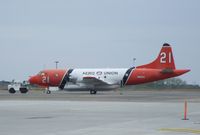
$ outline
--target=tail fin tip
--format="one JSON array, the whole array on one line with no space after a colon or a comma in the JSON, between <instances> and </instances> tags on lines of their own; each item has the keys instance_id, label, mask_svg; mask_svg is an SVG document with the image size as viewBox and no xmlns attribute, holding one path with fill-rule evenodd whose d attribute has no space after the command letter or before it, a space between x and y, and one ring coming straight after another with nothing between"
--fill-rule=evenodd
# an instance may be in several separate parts
<instances>
[{"instance_id":1,"label":"tail fin tip","mask_svg":"<svg viewBox=\"0 0 200 135\"><path fill-rule=\"evenodd\" d=\"M170 47L170 44L166 43L165 44L164 42L163 47Z\"/></svg>"}]
</instances>

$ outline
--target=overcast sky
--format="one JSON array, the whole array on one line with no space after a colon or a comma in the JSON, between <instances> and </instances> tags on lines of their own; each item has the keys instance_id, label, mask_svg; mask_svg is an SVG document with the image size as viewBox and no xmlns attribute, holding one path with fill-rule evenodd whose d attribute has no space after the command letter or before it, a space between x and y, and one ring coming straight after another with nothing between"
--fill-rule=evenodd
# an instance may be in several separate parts
<instances>
[{"instance_id":1,"label":"overcast sky","mask_svg":"<svg viewBox=\"0 0 200 135\"><path fill-rule=\"evenodd\" d=\"M59 68L111 68L130 67L133 63L133 58L137 58L135 65L139 65L148 63L156 58L163 44L166 42L172 45L176 63L176 67L180 69L188 68L193 71L180 77L190 83L200 84L200 25L200 0L107 0L25 0L0 0L0 63L0 80L26 80L31 75L35 74L45 68L55 68L54 60L60 61Z\"/></svg>"}]
</instances>

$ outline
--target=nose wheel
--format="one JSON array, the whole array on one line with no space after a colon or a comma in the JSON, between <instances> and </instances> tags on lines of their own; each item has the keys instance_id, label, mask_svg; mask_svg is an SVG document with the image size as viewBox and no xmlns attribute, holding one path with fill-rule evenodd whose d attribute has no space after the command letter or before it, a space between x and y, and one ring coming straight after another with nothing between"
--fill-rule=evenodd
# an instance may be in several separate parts
<instances>
[{"instance_id":1,"label":"nose wheel","mask_svg":"<svg viewBox=\"0 0 200 135\"><path fill-rule=\"evenodd\" d=\"M51 94L51 90L50 92L49 88L46 88L44 91L44 93L49 94Z\"/></svg>"},{"instance_id":2,"label":"nose wheel","mask_svg":"<svg viewBox=\"0 0 200 135\"><path fill-rule=\"evenodd\" d=\"M52 91L48 90L47 89L46 94L51 94L51 92Z\"/></svg>"},{"instance_id":3,"label":"nose wheel","mask_svg":"<svg viewBox=\"0 0 200 135\"><path fill-rule=\"evenodd\" d=\"M95 90L90 90L90 94L93 95L97 94L97 91Z\"/></svg>"}]
</instances>

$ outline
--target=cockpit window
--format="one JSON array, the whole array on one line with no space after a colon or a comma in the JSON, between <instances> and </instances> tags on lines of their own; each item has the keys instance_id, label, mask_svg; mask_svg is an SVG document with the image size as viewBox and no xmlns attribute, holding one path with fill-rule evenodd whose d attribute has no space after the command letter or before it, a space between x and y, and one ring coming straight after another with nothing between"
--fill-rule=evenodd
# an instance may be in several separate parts
<instances>
[{"instance_id":1,"label":"cockpit window","mask_svg":"<svg viewBox=\"0 0 200 135\"><path fill-rule=\"evenodd\" d=\"M36 75L41 75L41 72L40 72Z\"/></svg>"},{"instance_id":2,"label":"cockpit window","mask_svg":"<svg viewBox=\"0 0 200 135\"><path fill-rule=\"evenodd\" d=\"M43 76L45 75L45 73L41 71L41 72L38 73L38 75Z\"/></svg>"}]
</instances>

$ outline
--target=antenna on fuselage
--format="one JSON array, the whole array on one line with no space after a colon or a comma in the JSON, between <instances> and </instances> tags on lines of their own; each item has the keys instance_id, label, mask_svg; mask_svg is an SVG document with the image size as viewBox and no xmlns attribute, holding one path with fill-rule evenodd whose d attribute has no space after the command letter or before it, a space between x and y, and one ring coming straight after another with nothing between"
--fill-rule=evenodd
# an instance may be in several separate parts
<instances>
[{"instance_id":1,"label":"antenna on fuselage","mask_svg":"<svg viewBox=\"0 0 200 135\"><path fill-rule=\"evenodd\" d=\"M58 65L59 61L55 61L56 67L56 69L58 69Z\"/></svg>"},{"instance_id":2,"label":"antenna on fuselage","mask_svg":"<svg viewBox=\"0 0 200 135\"><path fill-rule=\"evenodd\" d=\"M135 67L136 62L136 58L133 58L133 63L132 67Z\"/></svg>"}]
</instances>

